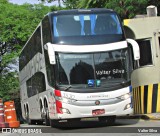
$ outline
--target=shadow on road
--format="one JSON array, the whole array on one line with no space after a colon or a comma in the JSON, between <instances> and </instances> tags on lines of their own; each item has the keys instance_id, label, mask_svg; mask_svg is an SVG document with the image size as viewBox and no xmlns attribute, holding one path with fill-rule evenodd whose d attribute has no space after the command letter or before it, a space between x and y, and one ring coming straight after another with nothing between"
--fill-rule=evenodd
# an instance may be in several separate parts
<instances>
[{"instance_id":1,"label":"shadow on road","mask_svg":"<svg viewBox=\"0 0 160 136\"><path fill-rule=\"evenodd\" d=\"M46 133L50 132L51 133L127 133L127 132L129 133L135 129L133 126L137 126L136 125L139 121L139 119L124 119L120 118L122 119L117 119L115 123L116 124L112 126L106 125L108 124L104 122L94 121L82 121L78 122L73 126L64 127L60 126L62 127L52 128L48 128L48 127L43 129L43 132ZM65 126L67 126L66 124ZM136 131L138 130L134 130Z\"/></svg>"},{"instance_id":2,"label":"shadow on road","mask_svg":"<svg viewBox=\"0 0 160 136\"><path fill-rule=\"evenodd\" d=\"M116 126L121 127L121 126L124 127L128 127L132 126L131 127L139 122L140 119L139 118L137 119L124 119L120 118L122 119L117 119L114 125L111 126L106 123L107 122L93 121L81 121L74 125L75 126L69 127L71 126L67 127L68 126L62 127L56 128L56 129L69 131L72 130L72 132L75 128L76 130L79 129L85 129L83 130L87 129L88 131L88 128L105 128L103 127L107 128L112 127L118 127Z\"/></svg>"}]
</instances>

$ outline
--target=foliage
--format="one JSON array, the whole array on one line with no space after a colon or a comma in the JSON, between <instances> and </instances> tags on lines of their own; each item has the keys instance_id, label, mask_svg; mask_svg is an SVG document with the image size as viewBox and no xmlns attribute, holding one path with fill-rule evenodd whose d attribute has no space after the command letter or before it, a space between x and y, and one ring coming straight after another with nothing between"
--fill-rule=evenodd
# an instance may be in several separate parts
<instances>
[{"instance_id":1,"label":"foliage","mask_svg":"<svg viewBox=\"0 0 160 136\"><path fill-rule=\"evenodd\" d=\"M54 1L58 1L58 4L60 8L61 6L61 0L40 0L43 2L47 1L49 3ZM62 0L63 2L65 1L63 0Z\"/></svg>"},{"instance_id":2,"label":"foliage","mask_svg":"<svg viewBox=\"0 0 160 136\"><path fill-rule=\"evenodd\" d=\"M46 6L40 5L42 4L34 5L28 4L20 5L12 4L7 1L9 0L1 0L0 3L0 98L3 98L4 101L13 100L15 101L16 107L18 107L18 114L20 110L19 88L18 73L17 71L18 67L16 63L17 63L17 58L18 56L20 51L38 24L45 14L47 14L50 10L50 8Z\"/></svg>"},{"instance_id":3,"label":"foliage","mask_svg":"<svg viewBox=\"0 0 160 136\"><path fill-rule=\"evenodd\" d=\"M114 9L121 17L122 18L132 18L137 14L145 14L147 5L147 1L145 0L136 0L138 1L132 0L122 0L118 2L119 1L116 0L112 1L106 4L105 7L108 8Z\"/></svg>"},{"instance_id":4,"label":"foliage","mask_svg":"<svg viewBox=\"0 0 160 136\"><path fill-rule=\"evenodd\" d=\"M0 48L0 74L2 74L6 68L9 63L12 62L13 58L16 58L20 50L23 46L40 21L47 12L51 10L47 7L42 5L34 5L26 4L19 6L21 5L17 5L9 3L5 0L4 0L0 2Z\"/></svg>"},{"instance_id":5,"label":"foliage","mask_svg":"<svg viewBox=\"0 0 160 136\"><path fill-rule=\"evenodd\" d=\"M122 19L127 18L133 18L135 15L140 14L146 14L146 7L150 5L154 5L157 6L159 15L160 15L160 0L127 0L75 0L63 0L63 4L67 7L66 8L72 9L77 8L107 8L115 10L121 17ZM42 1L46 1L50 2L55 1L60 1L58 0L40 0Z\"/></svg>"},{"instance_id":6,"label":"foliage","mask_svg":"<svg viewBox=\"0 0 160 136\"><path fill-rule=\"evenodd\" d=\"M79 0L66 0L64 3L64 5L67 7L65 8L72 9L76 8L79 2Z\"/></svg>"},{"instance_id":7,"label":"foliage","mask_svg":"<svg viewBox=\"0 0 160 136\"><path fill-rule=\"evenodd\" d=\"M144 13L147 6L147 0L137 0L139 1L131 0L80 0L78 5L77 8L106 8L115 10L121 17L122 18L131 18L135 16L135 14L140 14Z\"/></svg>"},{"instance_id":8,"label":"foliage","mask_svg":"<svg viewBox=\"0 0 160 136\"><path fill-rule=\"evenodd\" d=\"M4 76L5 75L1 76L0 77L0 98L3 98L4 103L6 101L14 101L15 103L16 111L18 119L22 121L21 109L20 102L20 97L19 84L18 77L17 73L13 72L9 72L11 73L8 73Z\"/></svg>"},{"instance_id":9,"label":"foliage","mask_svg":"<svg viewBox=\"0 0 160 136\"><path fill-rule=\"evenodd\" d=\"M2 77L1 75L0 80L0 98L3 98L4 101L11 100L17 98L18 98L19 94L19 85L18 76L15 74L17 73L11 72Z\"/></svg>"},{"instance_id":10,"label":"foliage","mask_svg":"<svg viewBox=\"0 0 160 136\"><path fill-rule=\"evenodd\" d=\"M55 6L51 6L50 8L52 12L53 11L63 10L68 9L63 7L57 6L59 7Z\"/></svg>"}]
</instances>

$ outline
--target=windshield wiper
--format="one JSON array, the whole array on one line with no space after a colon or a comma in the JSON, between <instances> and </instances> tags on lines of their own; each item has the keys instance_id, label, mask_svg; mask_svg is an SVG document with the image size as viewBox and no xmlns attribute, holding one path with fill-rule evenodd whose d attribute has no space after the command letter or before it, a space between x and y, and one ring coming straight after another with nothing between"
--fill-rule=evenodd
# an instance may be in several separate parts
<instances>
[{"instance_id":1,"label":"windshield wiper","mask_svg":"<svg viewBox=\"0 0 160 136\"><path fill-rule=\"evenodd\" d=\"M116 85L123 85L121 86L125 87L127 83L127 81L121 81L123 82L119 81L109 81L111 82L107 82L113 85L115 84Z\"/></svg>"},{"instance_id":2,"label":"windshield wiper","mask_svg":"<svg viewBox=\"0 0 160 136\"><path fill-rule=\"evenodd\" d=\"M68 91L71 87L72 89L72 85L68 85L70 86L65 86L65 87L64 91Z\"/></svg>"},{"instance_id":3,"label":"windshield wiper","mask_svg":"<svg viewBox=\"0 0 160 136\"><path fill-rule=\"evenodd\" d=\"M126 82L122 81L124 82L120 82L120 86L121 84L124 88L126 86Z\"/></svg>"}]
</instances>

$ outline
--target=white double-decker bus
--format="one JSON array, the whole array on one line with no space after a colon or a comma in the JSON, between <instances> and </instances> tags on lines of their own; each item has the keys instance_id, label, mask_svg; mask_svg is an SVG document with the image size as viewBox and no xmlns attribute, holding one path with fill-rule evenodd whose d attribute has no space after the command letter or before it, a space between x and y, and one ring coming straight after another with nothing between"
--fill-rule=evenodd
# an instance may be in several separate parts
<instances>
[{"instance_id":1,"label":"white double-decker bus","mask_svg":"<svg viewBox=\"0 0 160 136\"><path fill-rule=\"evenodd\" d=\"M133 111L132 106L132 97L130 76L132 71L133 60L139 60L139 48L137 43L130 39L126 39L121 23L118 16L113 10L103 9L92 9L84 10L55 11L46 15L37 28L24 47L19 58L19 71L21 99L22 114L29 124L40 123L45 122L46 125L57 126L69 125L69 124L81 119L89 117L95 117L102 121L106 121L110 124L113 124L117 116L123 116L132 114Z\"/></svg>"}]
</instances>

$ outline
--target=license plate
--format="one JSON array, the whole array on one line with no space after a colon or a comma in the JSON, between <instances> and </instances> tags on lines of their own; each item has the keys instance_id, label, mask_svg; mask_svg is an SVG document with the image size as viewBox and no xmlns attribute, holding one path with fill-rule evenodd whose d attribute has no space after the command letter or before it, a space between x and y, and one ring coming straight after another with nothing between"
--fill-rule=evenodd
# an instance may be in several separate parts
<instances>
[{"instance_id":1,"label":"license plate","mask_svg":"<svg viewBox=\"0 0 160 136\"><path fill-rule=\"evenodd\" d=\"M95 116L100 115L105 113L105 110L103 109L95 109L97 110L92 110L92 115Z\"/></svg>"}]
</instances>

